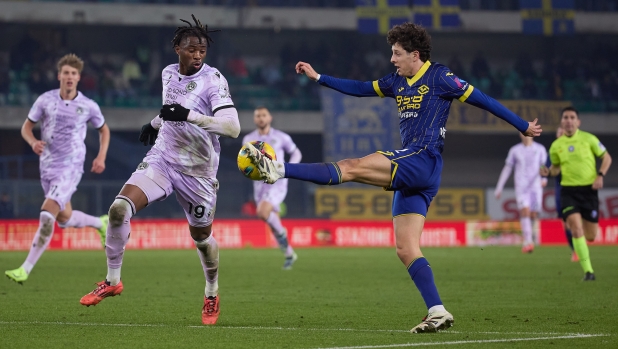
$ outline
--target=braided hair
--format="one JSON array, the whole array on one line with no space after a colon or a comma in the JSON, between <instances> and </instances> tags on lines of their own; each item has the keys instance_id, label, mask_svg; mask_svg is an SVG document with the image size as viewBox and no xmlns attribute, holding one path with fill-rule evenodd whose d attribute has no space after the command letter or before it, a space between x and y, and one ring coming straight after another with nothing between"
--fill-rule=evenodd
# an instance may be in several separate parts
<instances>
[{"instance_id":1,"label":"braided hair","mask_svg":"<svg viewBox=\"0 0 618 349\"><path fill-rule=\"evenodd\" d=\"M172 41L173 47L180 45L180 42L186 37L191 37L193 36L198 38L201 45L202 39L204 37L207 47L210 47L210 43L214 42L212 38L211 38L208 33L217 32L221 30L208 30L208 25L202 25L200 21L192 14L195 25L192 25L188 20L179 19L183 22L188 24L188 26L179 26L175 31L175 35Z\"/></svg>"}]
</instances>

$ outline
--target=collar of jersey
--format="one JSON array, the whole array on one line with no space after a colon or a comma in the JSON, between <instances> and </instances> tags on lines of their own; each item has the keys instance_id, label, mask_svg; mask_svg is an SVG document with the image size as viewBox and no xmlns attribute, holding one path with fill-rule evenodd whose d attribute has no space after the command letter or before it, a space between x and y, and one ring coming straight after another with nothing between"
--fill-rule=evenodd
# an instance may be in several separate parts
<instances>
[{"instance_id":1,"label":"collar of jersey","mask_svg":"<svg viewBox=\"0 0 618 349\"><path fill-rule=\"evenodd\" d=\"M80 94L81 94L79 90L77 90L77 94L76 94L75 98L74 98L70 100L66 100L62 99L61 95L60 94L60 89L58 89L56 94L55 94L58 99L62 101L73 101L77 100L80 96Z\"/></svg>"},{"instance_id":2,"label":"collar of jersey","mask_svg":"<svg viewBox=\"0 0 618 349\"><path fill-rule=\"evenodd\" d=\"M412 77L411 78L407 77L406 78L408 85L411 86L419 80L425 73L428 69L431 64L429 60L427 60L423 65L419 71Z\"/></svg>"},{"instance_id":3,"label":"collar of jersey","mask_svg":"<svg viewBox=\"0 0 618 349\"><path fill-rule=\"evenodd\" d=\"M565 133L566 138L571 139L572 139L577 136L580 131L578 128L575 133L571 136L567 136Z\"/></svg>"},{"instance_id":4,"label":"collar of jersey","mask_svg":"<svg viewBox=\"0 0 618 349\"><path fill-rule=\"evenodd\" d=\"M206 65L207 64L203 62L202 65L202 67L195 73L191 75L182 75L179 71L179 66L177 70L178 76L179 76L183 79L190 79L198 75L204 70L205 70Z\"/></svg>"}]
</instances>

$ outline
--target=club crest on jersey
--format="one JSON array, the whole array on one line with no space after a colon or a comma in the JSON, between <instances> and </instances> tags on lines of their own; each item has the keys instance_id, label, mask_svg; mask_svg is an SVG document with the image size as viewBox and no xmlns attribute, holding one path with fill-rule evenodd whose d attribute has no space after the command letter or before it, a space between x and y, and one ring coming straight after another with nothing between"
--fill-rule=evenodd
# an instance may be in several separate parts
<instances>
[{"instance_id":1,"label":"club crest on jersey","mask_svg":"<svg viewBox=\"0 0 618 349\"><path fill-rule=\"evenodd\" d=\"M79 107L77 107L76 112L77 114L81 115L83 112L83 108Z\"/></svg>"},{"instance_id":2,"label":"club crest on jersey","mask_svg":"<svg viewBox=\"0 0 618 349\"><path fill-rule=\"evenodd\" d=\"M187 92L191 92L191 91L195 90L196 86L197 88L197 83L193 81L192 81L188 84L187 84L186 88L185 88Z\"/></svg>"},{"instance_id":3,"label":"club crest on jersey","mask_svg":"<svg viewBox=\"0 0 618 349\"><path fill-rule=\"evenodd\" d=\"M138 165L137 170L144 170L148 168L149 164L146 162L142 162Z\"/></svg>"},{"instance_id":4,"label":"club crest on jersey","mask_svg":"<svg viewBox=\"0 0 618 349\"><path fill-rule=\"evenodd\" d=\"M569 145L568 151L570 152L574 152L574 148L575 149L573 145L571 145L570 147Z\"/></svg>"}]
</instances>

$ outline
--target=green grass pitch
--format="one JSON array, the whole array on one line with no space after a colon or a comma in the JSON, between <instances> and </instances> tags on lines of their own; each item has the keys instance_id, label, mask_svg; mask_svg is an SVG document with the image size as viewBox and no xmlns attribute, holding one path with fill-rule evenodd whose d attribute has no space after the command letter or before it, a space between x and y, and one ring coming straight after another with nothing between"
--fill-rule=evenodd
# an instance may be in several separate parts
<instances>
[{"instance_id":1,"label":"green grass pitch","mask_svg":"<svg viewBox=\"0 0 618 349\"><path fill-rule=\"evenodd\" d=\"M426 310L418 292L392 249L298 249L299 259L291 271L280 270L284 259L277 249L221 250L220 262L221 315L217 326L203 327L200 318L204 280L196 251L126 251L123 270L124 293L120 296L107 299L95 307L82 307L78 300L106 276L106 260L103 251L46 252L23 287L6 279L0 280L0 348L349 348L401 348L421 346L481 348L618 348L618 247L591 247L591 255L598 281L583 283L579 264L570 262L568 247L542 247L525 256L516 247L488 247L483 248L428 248L424 251L433 268L442 300L455 318L455 327L436 334L409 334L408 330L420 322ZM0 266L3 270L18 267L27 254L23 252L0 252Z\"/></svg>"}]
</instances>

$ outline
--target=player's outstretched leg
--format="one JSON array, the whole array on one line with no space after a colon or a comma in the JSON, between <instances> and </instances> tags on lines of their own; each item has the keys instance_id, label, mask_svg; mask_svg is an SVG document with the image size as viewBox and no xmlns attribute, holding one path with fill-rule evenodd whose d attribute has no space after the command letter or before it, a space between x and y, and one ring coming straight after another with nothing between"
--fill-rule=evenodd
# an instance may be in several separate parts
<instances>
[{"instance_id":1,"label":"player's outstretched leg","mask_svg":"<svg viewBox=\"0 0 618 349\"><path fill-rule=\"evenodd\" d=\"M94 290L81 298L80 303L85 306L96 305L105 298L118 295L122 292L123 288L120 276L122 262L126 244L128 241L131 229L130 224L130 220L135 210L135 206L129 198L122 196L118 196L112 204L109 211L109 225L107 230L106 249L108 268L106 280L99 282Z\"/></svg>"},{"instance_id":2,"label":"player's outstretched leg","mask_svg":"<svg viewBox=\"0 0 618 349\"><path fill-rule=\"evenodd\" d=\"M49 244L53 234L56 217L47 211L41 211L40 214L39 226L34 237L29 253L23 264L19 268L12 270L6 270L5 275L10 279L20 284L27 280L29 274Z\"/></svg>"},{"instance_id":3,"label":"player's outstretched leg","mask_svg":"<svg viewBox=\"0 0 618 349\"><path fill-rule=\"evenodd\" d=\"M103 215L99 217L92 216L80 211L76 210L72 210L71 216L66 222L62 223L59 222L59 227L64 228L70 227L81 228L87 226L91 227L96 229L100 237L101 243L104 248L105 246L105 242L106 232L109 220L108 215Z\"/></svg>"},{"instance_id":4,"label":"player's outstretched leg","mask_svg":"<svg viewBox=\"0 0 618 349\"><path fill-rule=\"evenodd\" d=\"M281 178L291 178L311 182L322 185L336 185L342 183L342 173L339 167L336 163L285 163L272 160L265 156L256 148L250 143L243 144L249 151L249 157L254 166L257 168L263 180L267 183L274 183Z\"/></svg>"},{"instance_id":5,"label":"player's outstretched leg","mask_svg":"<svg viewBox=\"0 0 618 349\"><path fill-rule=\"evenodd\" d=\"M249 158L253 164L258 170L263 180L267 183L274 184L278 179L283 178L284 172L284 166L282 162L274 161L267 157L258 149L251 143L247 141L244 145L248 151Z\"/></svg>"},{"instance_id":6,"label":"player's outstretched leg","mask_svg":"<svg viewBox=\"0 0 618 349\"><path fill-rule=\"evenodd\" d=\"M207 239L200 241L195 241L198 255L202 264L206 281L204 301L204 305L202 309L202 323L205 325L213 325L217 322L220 312L218 289L218 277L219 255L219 250L218 245L212 233Z\"/></svg>"}]
</instances>

